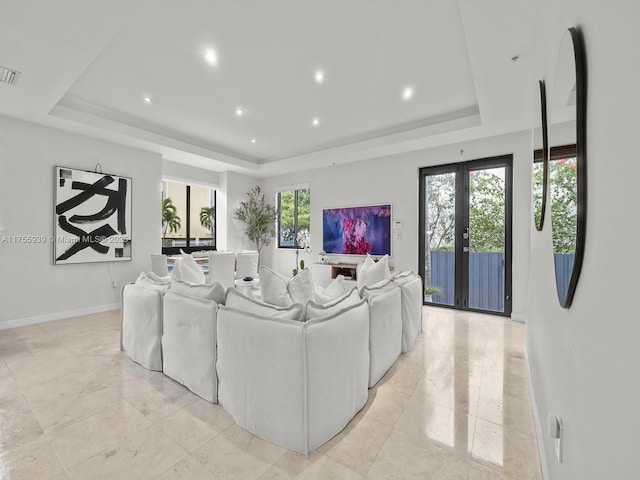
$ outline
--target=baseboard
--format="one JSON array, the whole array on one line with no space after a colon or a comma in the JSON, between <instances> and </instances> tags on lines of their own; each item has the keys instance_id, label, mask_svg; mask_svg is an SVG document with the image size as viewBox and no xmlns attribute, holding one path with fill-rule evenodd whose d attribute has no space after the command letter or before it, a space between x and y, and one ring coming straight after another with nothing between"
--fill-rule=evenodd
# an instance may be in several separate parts
<instances>
[{"instance_id":1,"label":"baseboard","mask_svg":"<svg viewBox=\"0 0 640 480\"><path fill-rule=\"evenodd\" d=\"M82 309L66 311L49 314L28 317L0 322L0 330L19 327L41 323L69 318L115 310L119 309L121 306L120 302L115 304L111 304L86 308Z\"/></svg>"},{"instance_id":2,"label":"baseboard","mask_svg":"<svg viewBox=\"0 0 640 480\"><path fill-rule=\"evenodd\" d=\"M512 313L511 316L510 315L512 321L515 321L521 323L525 323L526 319L526 315L525 314L517 313Z\"/></svg>"},{"instance_id":3,"label":"baseboard","mask_svg":"<svg viewBox=\"0 0 640 480\"><path fill-rule=\"evenodd\" d=\"M529 358L526 342L524 351L525 355L525 362L527 370L529 391L534 423L535 427L538 447L540 464L542 476L542 480L550 480L550 478L544 444L543 431L539 416L538 408L533 387L531 374L528 357Z\"/></svg>"}]
</instances>

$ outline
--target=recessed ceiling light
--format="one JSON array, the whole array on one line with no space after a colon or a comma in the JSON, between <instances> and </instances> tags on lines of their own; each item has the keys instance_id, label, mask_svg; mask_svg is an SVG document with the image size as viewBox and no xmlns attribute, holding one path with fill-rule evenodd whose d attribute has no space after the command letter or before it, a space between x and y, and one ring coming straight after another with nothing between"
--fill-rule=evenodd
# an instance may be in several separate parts
<instances>
[{"instance_id":1,"label":"recessed ceiling light","mask_svg":"<svg viewBox=\"0 0 640 480\"><path fill-rule=\"evenodd\" d=\"M244 115L245 114L245 110L239 107L235 109L236 116L238 116L239 117Z\"/></svg>"},{"instance_id":2,"label":"recessed ceiling light","mask_svg":"<svg viewBox=\"0 0 640 480\"><path fill-rule=\"evenodd\" d=\"M204 56L205 60L212 66L216 66L218 63L218 56L216 52L213 48L209 48L205 50Z\"/></svg>"},{"instance_id":3,"label":"recessed ceiling light","mask_svg":"<svg viewBox=\"0 0 640 480\"><path fill-rule=\"evenodd\" d=\"M146 104L151 104L152 102L152 97L148 95L143 95L142 98L143 103Z\"/></svg>"},{"instance_id":4,"label":"recessed ceiling light","mask_svg":"<svg viewBox=\"0 0 640 480\"><path fill-rule=\"evenodd\" d=\"M312 123L313 126L316 127L318 126L320 122L318 118L316 117L317 118L313 118L311 123Z\"/></svg>"},{"instance_id":5,"label":"recessed ceiling light","mask_svg":"<svg viewBox=\"0 0 640 480\"><path fill-rule=\"evenodd\" d=\"M322 83L324 80L324 72L321 70L317 70L314 75L314 80L315 78L316 83Z\"/></svg>"},{"instance_id":6,"label":"recessed ceiling light","mask_svg":"<svg viewBox=\"0 0 640 480\"><path fill-rule=\"evenodd\" d=\"M403 100L408 100L412 98L414 93L413 88L414 87L408 86L404 88L402 95Z\"/></svg>"},{"instance_id":7,"label":"recessed ceiling light","mask_svg":"<svg viewBox=\"0 0 640 480\"><path fill-rule=\"evenodd\" d=\"M251 143L255 144L256 143L256 139L254 138L252 138L251 141Z\"/></svg>"}]
</instances>

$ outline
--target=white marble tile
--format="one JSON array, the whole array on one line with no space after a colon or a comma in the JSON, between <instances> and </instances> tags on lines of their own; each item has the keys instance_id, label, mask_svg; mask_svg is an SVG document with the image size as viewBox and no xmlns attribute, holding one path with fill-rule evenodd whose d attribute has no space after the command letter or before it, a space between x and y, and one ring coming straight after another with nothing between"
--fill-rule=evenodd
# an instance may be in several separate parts
<instances>
[{"instance_id":1,"label":"white marble tile","mask_svg":"<svg viewBox=\"0 0 640 480\"><path fill-rule=\"evenodd\" d=\"M44 479L53 480L69 480L69 477L54 452L50 445L47 441L40 439L11 450L0 449L0 478L9 480L13 479L28 480L40 480Z\"/></svg>"},{"instance_id":2,"label":"white marble tile","mask_svg":"<svg viewBox=\"0 0 640 480\"><path fill-rule=\"evenodd\" d=\"M205 444L191 455L206 468L217 476L222 480L244 480L257 479L268 471L271 465L257 458L248 452L244 451L233 443L219 435Z\"/></svg>"},{"instance_id":3,"label":"white marble tile","mask_svg":"<svg viewBox=\"0 0 640 480\"><path fill-rule=\"evenodd\" d=\"M36 418L24 397L21 393L11 393L0 397L0 451L8 450L22 446L41 438L44 433Z\"/></svg>"},{"instance_id":4,"label":"white marble tile","mask_svg":"<svg viewBox=\"0 0 640 480\"><path fill-rule=\"evenodd\" d=\"M424 307L424 330L409 353L402 355L375 388L370 390L368 403L341 432L308 457L261 440L237 426L222 406L209 404L160 372L150 372L129 359L119 348L119 312L110 312L15 329L0 331L0 478L50 479L105 478L224 480L229 479L401 479L541 480L523 354L524 328L500 317Z\"/></svg>"}]
</instances>

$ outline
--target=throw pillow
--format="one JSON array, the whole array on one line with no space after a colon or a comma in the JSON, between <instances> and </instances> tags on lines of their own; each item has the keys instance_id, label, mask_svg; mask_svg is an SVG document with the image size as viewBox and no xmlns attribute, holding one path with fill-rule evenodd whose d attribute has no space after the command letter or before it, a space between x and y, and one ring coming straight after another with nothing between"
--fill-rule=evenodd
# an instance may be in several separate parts
<instances>
[{"instance_id":1,"label":"throw pillow","mask_svg":"<svg viewBox=\"0 0 640 480\"><path fill-rule=\"evenodd\" d=\"M328 286L324 288L317 286L315 290L315 300L317 303L324 304L329 302L347 293L347 288L344 281L344 276L338 275Z\"/></svg>"},{"instance_id":2,"label":"throw pillow","mask_svg":"<svg viewBox=\"0 0 640 480\"><path fill-rule=\"evenodd\" d=\"M270 317L284 318L298 321L302 320L304 311L304 306L300 304L292 304L287 307L280 307L271 305L255 300L244 295L235 288L228 288L225 302L225 306L251 314L255 314Z\"/></svg>"},{"instance_id":3,"label":"throw pillow","mask_svg":"<svg viewBox=\"0 0 640 480\"><path fill-rule=\"evenodd\" d=\"M170 284L169 280L165 281L158 281L151 276L151 272L146 273L142 271L139 276L135 281L135 285L138 286L157 289L165 293L168 289ZM153 275L158 278L162 278L163 277L158 277Z\"/></svg>"},{"instance_id":4,"label":"throw pillow","mask_svg":"<svg viewBox=\"0 0 640 480\"><path fill-rule=\"evenodd\" d=\"M367 254L367 258L360 268L357 275L357 287L360 289L366 286L371 286L389 277L388 255L386 255L377 262L374 262L371 256Z\"/></svg>"},{"instance_id":5,"label":"throw pillow","mask_svg":"<svg viewBox=\"0 0 640 480\"><path fill-rule=\"evenodd\" d=\"M293 302L303 304L309 301L315 301L314 286L310 270L306 268L299 272L288 281L288 290Z\"/></svg>"},{"instance_id":6,"label":"throw pillow","mask_svg":"<svg viewBox=\"0 0 640 480\"><path fill-rule=\"evenodd\" d=\"M175 293L185 296L212 300L219 304L224 304L226 292L224 287L216 281L212 285L196 284L177 279L175 279L171 284L170 290Z\"/></svg>"},{"instance_id":7,"label":"throw pillow","mask_svg":"<svg viewBox=\"0 0 640 480\"><path fill-rule=\"evenodd\" d=\"M205 277L203 272L199 265L195 261L191 255L183 254L182 258L177 259L172 270L172 279L178 279L192 283L199 284L205 284Z\"/></svg>"},{"instance_id":8,"label":"throw pillow","mask_svg":"<svg viewBox=\"0 0 640 480\"><path fill-rule=\"evenodd\" d=\"M264 302L272 305L283 306L287 306L292 305L293 301L289 292L288 287L289 279L281 275L267 267L261 266L259 272L261 296Z\"/></svg>"},{"instance_id":9,"label":"throw pillow","mask_svg":"<svg viewBox=\"0 0 640 480\"><path fill-rule=\"evenodd\" d=\"M305 320L328 316L337 313L343 309L361 302L361 299L355 286L351 291L338 298L331 301L325 304L321 304L311 301L306 303L304 315Z\"/></svg>"}]
</instances>

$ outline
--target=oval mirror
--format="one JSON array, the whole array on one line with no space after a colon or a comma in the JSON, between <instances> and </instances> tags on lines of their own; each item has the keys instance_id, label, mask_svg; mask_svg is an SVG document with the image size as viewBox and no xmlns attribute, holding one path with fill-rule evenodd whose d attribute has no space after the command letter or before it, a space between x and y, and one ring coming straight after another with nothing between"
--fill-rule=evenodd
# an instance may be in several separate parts
<instances>
[{"instance_id":1,"label":"oval mirror","mask_svg":"<svg viewBox=\"0 0 640 480\"><path fill-rule=\"evenodd\" d=\"M560 304L563 308L569 308L573 298L581 269L584 249L586 224L586 73L582 37L576 28L570 28L565 33L561 42L553 85L553 94L549 106L549 188L554 261L557 292Z\"/></svg>"},{"instance_id":2,"label":"oval mirror","mask_svg":"<svg viewBox=\"0 0 640 480\"><path fill-rule=\"evenodd\" d=\"M533 157L533 169L532 173L533 183L533 217L535 226L538 231L542 231L547 201L548 169L548 146L547 123L546 90L544 80L539 80L539 94L535 95L534 108L534 127L532 131Z\"/></svg>"}]
</instances>

